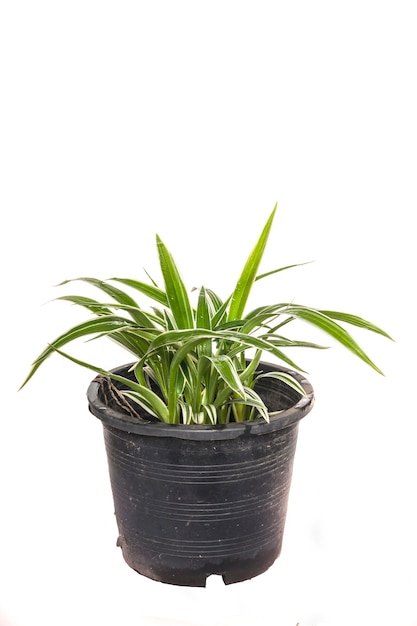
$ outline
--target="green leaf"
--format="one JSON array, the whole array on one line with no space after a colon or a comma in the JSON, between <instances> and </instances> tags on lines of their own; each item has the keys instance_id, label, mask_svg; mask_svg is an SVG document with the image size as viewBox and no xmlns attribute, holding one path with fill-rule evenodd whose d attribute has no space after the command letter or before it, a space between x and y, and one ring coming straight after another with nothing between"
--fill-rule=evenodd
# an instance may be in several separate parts
<instances>
[{"instance_id":1,"label":"green leaf","mask_svg":"<svg viewBox=\"0 0 417 626\"><path fill-rule=\"evenodd\" d=\"M94 286L102 291L114 299L120 305L127 307L131 316L138 324L142 324L142 313L135 300L128 294L105 281L89 277L83 277L64 281L58 286L61 286L70 282L79 281L85 282Z\"/></svg>"},{"instance_id":2,"label":"green leaf","mask_svg":"<svg viewBox=\"0 0 417 626\"><path fill-rule=\"evenodd\" d=\"M158 287L157 282L156 282L145 268L143 268L144 271L153 285L156 287Z\"/></svg>"},{"instance_id":3,"label":"green leaf","mask_svg":"<svg viewBox=\"0 0 417 626\"><path fill-rule=\"evenodd\" d=\"M196 318L196 323L198 328L211 329L212 325L213 306L209 295L208 295L203 285L200 290L198 300ZM210 339L200 344L199 349L199 355L201 356L205 355L210 356L212 352L212 342Z\"/></svg>"},{"instance_id":4,"label":"green leaf","mask_svg":"<svg viewBox=\"0 0 417 626\"><path fill-rule=\"evenodd\" d=\"M214 291L210 289L206 289L207 296L212 304L213 309L216 313L222 308L224 304L222 300Z\"/></svg>"},{"instance_id":5,"label":"green leaf","mask_svg":"<svg viewBox=\"0 0 417 626\"><path fill-rule=\"evenodd\" d=\"M178 373L178 369L185 358L187 358L201 341L210 338L234 342L228 354L231 357L238 355L247 347L252 347L267 351L288 364L295 369L302 370L298 367L284 354L274 346L258 338L237 333L227 332L218 332L200 329L193 330L173 331L164 333L157 337L151 345L147 354L143 356L141 361L143 362L154 353L159 351L162 347L181 342L185 342L176 348L170 365L169 378L169 391L168 404L170 415L173 415L176 399L176 384Z\"/></svg>"},{"instance_id":6,"label":"green leaf","mask_svg":"<svg viewBox=\"0 0 417 626\"><path fill-rule=\"evenodd\" d=\"M101 315L111 315L112 313L109 307L114 305L105 305L101 303L96 300L86 297L74 295L69 295L65 296L62 296L55 299L57 301L68 301L79 306L81 306L87 309L94 314L98 316Z\"/></svg>"},{"instance_id":7,"label":"green leaf","mask_svg":"<svg viewBox=\"0 0 417 626\"><path fill-rule=\"evenodd\" d=\"M169 417L167 408L163 401L151 390L138 384L138 383L127 378L116 374L110 371L105 370L99 367L78 359L55 347L54 351L76 364L91 370L97 373L110 378L113 380L120 382L132 390L137 396L129 396L133 399L138 398L140 404L144 403L145 408L163 421L169 423Z\"/></svg>"},{"instance_id":8,"label":"green leaf","mask_svg":"<svg viewBox=\"0 0 417 626\"><path fill-rule=\"evenodd\" d=\"M211 322L213 313L211 301L204 286L202 286L199 293L198 300L196 318L196 324L198 328L208 329L212 328Z\"/></svg>"},{"instance_id":9,"label":"green leaf","mask_svg":"<svg viewBox=\"0 0 417 626\"><path fill-rule=\"evenodd\" d=\"M192 308L188 296L187 291L173 258L169 251L158 236L156 236L159 258L162 274L164 279L166 294L170 308L174 317L178 328L181 329L194 327L194 317Z\"/></svg>"},{"instance_id":10,"label":"green leaf","mask_svg":"<svg viewBox=\"0 0 417 626\"><path fill-rule=\"evenodd\" d=\"M312 261L308 261L308 262L299 263L286 266L267 272L260 275L256 276L255 281L257 281L274 274L293 268L298 267L312 263Z\"/></svg>"},{"instance_id":11,"label":"green leaf","mask_svg":"<svg viewBox=\"0 0 417 626\"><path fill-rule=\"evenodd\" d=\"M347 331L329 317L320 311L299 305L291 305L286 308L286 313L300 319L307 321L325 332L336 340L379 373L383 374L382 372L368 356Z\"/></svg>"},{"instance_id":12,"label":"green leaf","mask_svg":"<svg viewBox=\"0 0 417 626\"><path fill-rule=\"evenodd\" d=\"M320 310L320 312L328 317L359 327L366 329L381 335L393 341L392 337L381 328L362 318L351 314L333 311L325 310Z\"/></svg>"},{"instance_id":13,"label":"green leaf","mask_svg":"<svg viewBox=\"0 0 417 626\"><path fill-rule=\"evenodd\" d=\"M120 278L114 277L108 280L116 281L124 284L136 290L155 301L164 306L168 306L168 300L166 295L164 291L159 288L155 285L150 285L146 283L139 281L127 278Z\"/></svg>"},{"instance_id":14,"label":"green leaf","mask_svg":"<svg viewBox=\"0 0 417 626\"><path fill-rule=\"evenodd\" d=\"M245 396L245 392L241 380L231 358L226 355L217 355L219 356L206 357L213 365L228 387L236 394L244 398Z\"/></svg>"},{"instance_id":15,"label":"green leaf","mask_svg":"<svg viewBox=\"0 0 417 626\"><path fill-rule=\"evenodd\" d=\"M182 402L184 401L179 400L178 402L180 406L182 419L182 423L186 425L187 425L191 424L193 417L193 413L192 406L188 403Z\"/></svg>"},{"instance_id":16,"label":"green leaf","mask_svg":"<svg viewBox=\"0 0 417 626\"><path fill-rule=\"evenodd\" d=\"M329 346L323 346L323 345L305 341L301 341L289 339L285 337L269 333L266 334L259 337L265 340L276 346L285 347L296 347L311 348L321 350L325 350L329 348Z\"/></svg>"},{"instance_id":17,"label":"green leaf","mask_svg":"<svg viewBox=\"0 0 417 626\"><path fill-rule=\"evenodd\" d=\"M277 206L276 204L263 229L261 234L245 265L232 295L228 315L228 321L241 318L254 281L265 249L273 221Z\"/></svg>"},{"instance_id":18,"label":"green leaf","mask_svg":"<svg viewBox=\"0 0 417 626\"><path fill-rule=\"evenodd\" d=\"M196 411L198 412L193 412L192 419L195 424L199 425L203 425L205 422L205 415L203 411Z\"/></svg>"},{"instance_id":19,"label":"green leaf","mask_svg":"<svg viewBox=\"0 0 417 626\"><path fill-rule=\"evenodd\" d=\"M262 356L262 350L258 349L253 357L247 365L245 361L245 369L241 372L240 376L240 380L253 388L252 380L253 381Z\"/></svg>"},{"instance_id":20,"label":"green leaf","mask_svg":"<svg viewBox=\"0 0 417 626\"><path fill-rule=\"evenodd\" d=\"M289 374L285 372L279 372L275 371L273 372L269 372L261 374L256 377L256 380L263 378L273 378L281 381L296 391L301 395L304 396L306 395L305 391L298 381L293 377Z\"/></svg>"},{"instance_id":21,"label":"green leaf","mask_svg":"<svg viewBox=\"0 0 417 626\"><path fill-rule=\"evenodd\" d=\"M56 298L57 301L61 300L73 302L73 303L86 308L94 314L98 316L113 315L111 309L118 310L122 310L128 312L132 318L137 324L146 328L156 328L155 323L160 321L157 317L145 312L137 306L129 305L118 303L101 303L86 297L69 295Z\"/></svg>"},{"instance_id":22,"label":"green leaf","mask_svg":"<svg viewBox=\"0 0 417 626\"><path fill-rule=\"evenodd\" d=\"M134 323L118 316L112 316L107 316L93 319L75 326L68 331L57 338L43 351L35 361L27 377L21 386L20 389L26 384L45 360L59 348L72 341L81 337L101 333L110 333L121 328L130 326Z\"/></svg>"},{"instance_id":23,"label":"green leaf","mask_svg":"<svg viewBox=\"0 0 417 626\"><path fill-rule=\"evenodd\" d=\"M208 422L213 425L217 423L217 411L216 407L212 404L207 405L202 403L201 408L206 415L208 419ZM207 420L205 420L205 423L207 423Z\"/></svg>"},{"instance_id":24,"label":"green leaf","mask_svg":"<svg viewBox=\"0 0 417 626\"><path fill-rule=\"evenodd\" d=\"M173 362L177 359L181 358L197 346L204 339L223 340L232 343L228 355L232 358L247 348L256 348L270 353L282 360L293 368L303 372L303 370L281 351L266 341L256 337L233 331L219 331L200 329L192 329L188 330L168 331L160 334L152 343L149 348L149 352L143 357L144 359L165 346L183 342L187 342L179 348L174 357Z\"/></svg>"},{"instance_id":25,"label":"green leaf","mask_svg":"<svg viewBox=\"0 0 417 626\"><path fill-rule=\"evenodd\" d=\"M90 277L78 277L80 278L66 280L60 283L58 286L62 286L71 282L80 281L85 282L92 285L101 290L113 298L117 302L137 308L138 306L134 299L124 292L102 280Z\"/></svg>"},{"instance_id":26,"label":"green leaf","mask_svg":"<svg viewBox=\"0 0 417 626\"><path fill-rule=\"evenodd\" d=\"M148 393L149 389L145 387L141 387L139 391L128 390L124 390L120 393L132 400L137 404L143 408L146 412L155 417L159 419L168 423L167 419L163 419L159 413L157 412L157 408L152 403L159 405L159 402L156 402L153 392L151 391L152 396ZM163 405L165 414L166 407L167 406ZM159 400L158 396L155 397Z\"/></svg>"},{"instance_id":27,"label":"green leaf","mask_svg":"<svg viewBox=\"0 0 417 626\"><path fill-rule=\"evenodd\" d=\"M214 308L215 312L212 319L212 328L215 328L225 322L227 318L227 308L231 298L231 296L224 302L211 290L207 289L207 292L213 303Z\"/></svg>"},{"instance_id":28,"label":"green leaf","mask_svg":"<svg viewBox=\"0 0 417 626\"><path fill-rule=\"evenodd\" d=\"M240 422L248 419L248 414L247 407L254 407L269 424L269 414L266 406L261 398L253 389L249 387L245 387L245 398L243 399L235 398L229 401L231 405L243 405L243 411L235 410L234 412L235 420Z\"/></svg>"}]
</instances>

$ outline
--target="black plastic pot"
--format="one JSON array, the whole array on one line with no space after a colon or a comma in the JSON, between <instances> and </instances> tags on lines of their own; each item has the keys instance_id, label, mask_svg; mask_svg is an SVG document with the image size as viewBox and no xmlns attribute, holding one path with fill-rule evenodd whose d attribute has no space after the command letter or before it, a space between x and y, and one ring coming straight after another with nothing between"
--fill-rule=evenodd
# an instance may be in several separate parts
<instances>
[{"instance_id":1,"label":"black plastic pot","mask_svg":"<svg viewBox=\"0 0 417 626\"><path fill-rule=\"evenodd\" d=\"M280 381L270 378L262 378L257 389L270 411L270 424L262 419L223 426L193 426L169 425L146 418L140 420L106 406L101 396L99 383L95 380L88 387L89 410L102 421L115 509L119 533L118 545L122 548L124 559L131 568L152 579L177 585L204 586L209 575L220 574L226 584L250 579L264 572L274 563L281 550L299 421L312 409L314 398L312 387L302 375L291 372L299 381L308 395L301 396ZM261 362L260 367L263 371L290 370ZM130 365L114 370L126 376Z\"/></svg>"}]
</instances>

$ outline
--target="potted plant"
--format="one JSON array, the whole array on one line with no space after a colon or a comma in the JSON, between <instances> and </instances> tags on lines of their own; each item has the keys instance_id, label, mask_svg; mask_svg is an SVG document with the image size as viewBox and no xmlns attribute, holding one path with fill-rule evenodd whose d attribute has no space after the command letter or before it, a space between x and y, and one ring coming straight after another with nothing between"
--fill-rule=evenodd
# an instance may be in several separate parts
<instances>
[{"instance_id":1,"label":"potted plant","mask_svg":"<svg viewBox=\"0 0 417 626\"><path fill-rule=\"evenodd\" d=\"M282 335L287 324L296 319L310 323L342 344L376 371L381 372L341 324L357 326L389 338L388 333L358 316L290 303L272 303L247 311L246 307L253 283L294 266L282 267L259 275L258 271L276 211L274 207L240 275L233 293L225 300L205 286L188 293L171 253L157 235L156 239L163 286L148 276L147 282L126 278L99 279L77 278L105 293L104 301L77 295L59 297L88 310L92 317L59 336L37 357L22 387L48 357L56 352L97 374L87 390L89 410L102 421L119 536L118 543L129 566L152 579L180 585L204 586L209 574L221 574L226 584L249 579L265 571L277 558L281 549L299 421L313 408L314 393L302 370L287 354L287 348L298 347L323 348L315 343L294 340ZM110 371L80 360L63 351L63 346L80 337L108 337L133 354L132 362ZM132 293L150 298L155 305L145 308L138 304ZM273 363L263 361L264 352L272 356Z\"/></svg>"}]
</instances>

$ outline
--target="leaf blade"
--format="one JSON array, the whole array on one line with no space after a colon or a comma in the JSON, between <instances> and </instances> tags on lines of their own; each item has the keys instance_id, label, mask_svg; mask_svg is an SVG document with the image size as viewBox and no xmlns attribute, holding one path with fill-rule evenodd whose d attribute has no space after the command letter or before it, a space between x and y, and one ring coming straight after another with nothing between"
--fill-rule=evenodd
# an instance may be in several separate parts
<instances>
[{"instance_id":1,"label":"leaf blade","mask_svg":"<svg viewBox=\"0 0 417 626\"><path fill-rule=\"evenodd\" d=\"M156 238L160 264L161 269L164 280L167 299L178 328L182 329L194 327L194 317L192 308L189 300L187 291L178 269L172 256L157 234Z\"/></svg>"},{"instance_id":2,"label":"leaf blade","mask_svg":"<svg viewBox=\"0 0 417 626\"><path fill-rule=\"evenodd\" d=\"M332 319L324 314L320 311L299 305L291 305L286 309L286 313L300 319L307 321L325 332L345 347L379 373L383 375L383 373L364 351L349 333Z\"/></svg>"},{"instance_id":3,"label":"leaf blade","mask_svg":"<svg viewBox=\"0 0 417 626\"><path fill-rule=\"evenodd\" d=\"M328 317L336 320L345 322L352 325L369 330L376 333L381 335L393 341L392 337L385 331L379 327L372 323L358 316L346 313L334 311L326 310L321 310L319 311Z\"/></svg>"},{"instance_id":4,"label":"leaf blade","mask_svg":"<svg viewBox=\"0 0 417 626\"><path fill-rule=\"evenodd\" d=\"M277 207L276 204L266 223L255 245L246 262L235 288L231 298L228 315L228 321L241 318L253 284L256 278L257 271L263 256Z\"/></svg>"},{"instance_id":5,"label":"leaf blade","mask_svg":"<svg viewBox=\"0 0 417 626\"><path fill-rule=\"evenodd\" d=\"M101 333L108 334L125 326L132 326L133 322L121 317L113 315L114 316L108 316L95 318L82 323L75 326L55 339L52 343L47 346L34 362L30 371L20 388L21 390L32 377L42 363L58 349L70 342L79 338L90 335L95 335Z\"/></svg>"},{"instance_id":6,"label":"leaf blade","mask_svg":"<svg viewBox=\"0 0 417 626\"><path fill-rule=\"evenodd\" d=\"M236 369L231 358L226 355L218 355L211 357L206 357L213 365L222 379L231 390L238 395L243 398L245 397L245 391L243 385Z\"/></svg>"},{"instance_id":7,"label":"leaf blade","mask_svg":"<svg viewBox=\"0 0 417 626\"><path fill-rule=\"evenodd\" d=\"M122 283L136 290L155 301L164 306L168 306L168 301L165 292L159 288L155 285L151 285L137 280L125 278L114 277L108 280L110 280Z\"/></svg>"}]
</instances>

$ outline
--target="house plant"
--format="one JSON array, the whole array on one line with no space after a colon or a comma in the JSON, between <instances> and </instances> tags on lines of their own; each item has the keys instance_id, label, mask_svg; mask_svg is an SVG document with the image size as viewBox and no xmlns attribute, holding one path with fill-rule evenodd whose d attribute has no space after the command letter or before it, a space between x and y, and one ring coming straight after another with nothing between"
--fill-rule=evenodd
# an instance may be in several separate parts
<instances>
[{"instance_id":1,"label":"house plant","mask_svg":"<svg viewBox=\"0 0 417 626\"><path fill-rule=\"evenodd\" d=\"M251 578L265 571L280 554L299 422L312 408L314 399L313 389L299 366L287 354L288 347L324 348L314 343L290 339L282 334L283 327L298 318L323 330L378 372L378 368L341 324L357 326L389 338L384 330L355 315L327 310L319 310L292 303L274 303L245 311L254 282L295 266L282 267L262 274L257 274L276 212L275 206L243 268L232 295L224 300L205 286L189 294L171 254L157 235L157 244L163 287L150 277L147 282L126 278L113 278L105 281L87 277L77 279L97 288L106 295L105 302L83 296L67 295L57 298L87 309L92 316L59 336L38 356L22 386L26 384L43 362L55 352L97 373L87 392L90 411L102 421L121 548L126 562L137 571L156 580L181 585L204 586L208 574L221 574L226 584ZM80 337L113 339L134 356L134 362L109 371L68 354L62 347ZM151 299L156 305L145 309L131 296L132 291ZM274 364L263 361L263 353L273 356Z\"/></svg>"}]
</instances>

